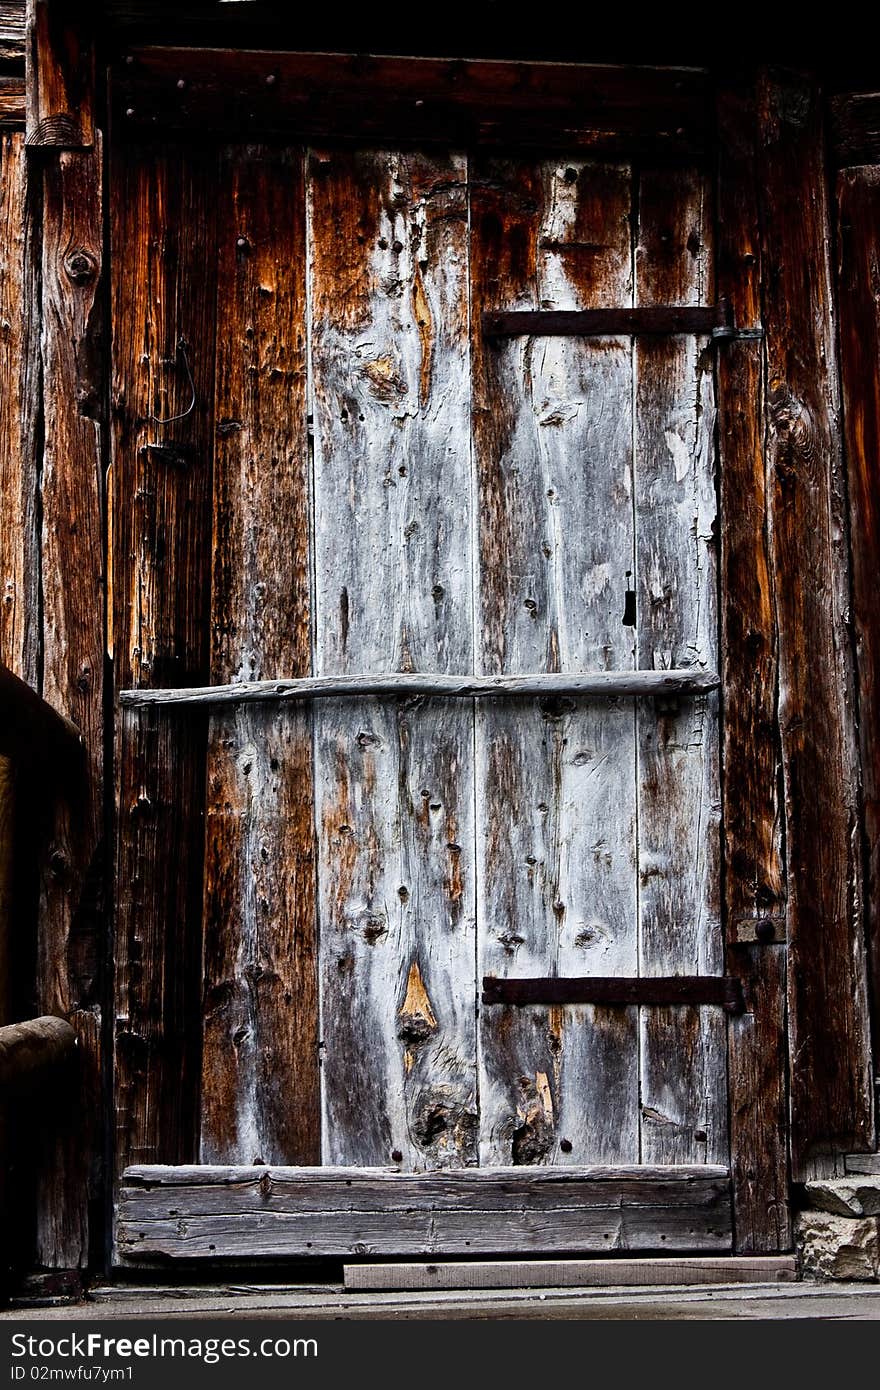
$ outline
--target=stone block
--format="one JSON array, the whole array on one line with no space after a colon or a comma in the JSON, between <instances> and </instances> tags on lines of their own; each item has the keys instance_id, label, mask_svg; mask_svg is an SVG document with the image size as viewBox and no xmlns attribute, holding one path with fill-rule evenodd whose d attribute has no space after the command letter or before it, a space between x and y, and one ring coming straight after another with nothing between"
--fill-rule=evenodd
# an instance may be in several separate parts
<instances>
[{"instance_id":1,"label":"stone block","mask_svg":"<svg viewBox=\"0 0 880 1390\"><path fill-rule=\"evenodd\" d=\"M856 1217L880 1215L880 1175L862 1177L851 1175L846 1178L810 1181L806 1185L806 1193L810 1207L839 1215Z\"/></svg>"},{"instance_id":2,"label":"stone block","mask_svg":"<svg viewBox=\"0 0 880 1390\"><path fill-rule=\"evenodd\" d=\"M880 1220L876 1217L846 1217L822 1211L810 1210L799 1213L795 1227L800 1267L803 1276L822 1279L872 1281L877 1279L880 1262Z\"/></svg>"}]
</instances>

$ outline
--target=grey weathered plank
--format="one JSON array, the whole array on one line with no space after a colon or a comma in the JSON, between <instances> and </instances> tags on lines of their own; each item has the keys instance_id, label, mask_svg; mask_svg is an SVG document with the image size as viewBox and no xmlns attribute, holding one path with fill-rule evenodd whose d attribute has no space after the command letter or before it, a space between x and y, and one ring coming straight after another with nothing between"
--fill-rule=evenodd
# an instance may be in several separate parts
<instances>
[{"instance_id":1,"label":"grey weathered plank","mask_svg":"<svg viewBox=\"0 0 880 1390\"><path fill-rule=\"evenodd\" d=\"M314 431L315 672L320 676L393 670L443 672L473 669L471 585L466 166L462 156L317 153L309 158L311 351ZM476 1129L472 709L440 701L319 700L314 707L320 913L323 1068L323 1154L325 1161L375 1163L399 1153L411 1168L474 1161Z\"/></svg>"},{"instance_id":2,"label":"grey weathered plank","mask_svg":"<svg viewBox=\"0 0 880 1390\"><path fill-rule=\"evenodd\" d=\"M378 1290L470 1289L658 1286L789 1282L797 1278L797 1265L794 1256L758 1257L682 1257L569 1260L479 1261L420 1264L393 1263L344 1265L345 1289Z\"/></svg>"},{"instance_id":3,"label":"grey weathered plank","mask_svg":"<svg viewBox=\"0 0 880 1390\"><path fill-rule=\"evenodd\" d=\"M309 1162L319 1157L319 1086L311 711L291 702L280 711L264 704L228 704L212 716L208 732L204 924L204 992L200 1152L205 1161ZM250 680L290 672L308 674L311 661L307 427L306 419L305 204L302 152L246 147L229 150L221 160L215 427L211 673L213 680Z\"/></svg>"},{"instance_id":4,"label":"grey weathered plank","mask_svg":"<svg viewBox=\"0 0 880 1390\"><path fill-rule=\"evenodd\" d=\"M629 340L515 339L486 344L478 327L481 312L543 304L562 309L627 303L631 300L630 173L627 167L483 161L472 181L472 302L474 373L474 428L479 546L477 670L489 673L614 671L614 680L632 679L632 628L623 624L627 574L633 567L631 488L631 344ZM499 701L477 707L479 975L636 973L636 934L633 709L629 703L552 697L528 703ZM481 1162L626 1161L638 1158L636 1012L585 1007L530 1010L528 1017L495 1008L481 1013Z\"/></svg>"},{"instance_id":5,"label":"grey weathered plank","mask_svg":"<svg viewBox=\"0 0 880 1390\"><path fill-rule=\"evenodd\" d=\"M847 1173L871 1175L880 1175L880 1153L866 1153L862 1154L846 1154L845 1164Z\"/></svg>"},{"instance_id":6,"label":"grey weathered plank","mask_svg":"<svg viewBox=\"0 0 880 1390\"><path fill-rule=\"evenodd\" d=\"M715 560L714 402L712 365L705 338L637 339L635 350L635 511L638 588L637 666L715 667L717 610ZM723 968L720 918L718 701L711 694L664 714L643 703L638 709L639 969L641 974L720 974ZM640 1018L641 1157L648 1161L687 1162L726 1160L727 1146L724 1021L715 1011L685 1007L643 1010ZM706 178L690 171L664 171L640 176L635 295L638 303L701 303L712 297L712 218Z\"/></svg>"},{"instance_id":7,"label":"grey weathered plank","mask_svg":"<svg viewBox=\"0 0 880 1390\"><path fill-rule=\"evenodd\" d=\"M583 674L553 672L497 676L452 675L402 672L391 674L304 677L272 680L246 681L188 689L132 689L119 692L120 705L136 709L156 704L165 707L234 704L268 700L277 701L332 697L384 695L397 696L435 695L468 697L566 695L601 697L646 694L655 697L698 694L717 688L720 683L717 673L708 670L654 671L599 671Z\"/></svg>"},{"instance_id":8,"label":"grey weathered plank","mask_svg":"<svg viewBox=\"0 0 880 1390\"><path fill-rule=\"evenodd\" d=\"M248 1259L312 1253L339 1254L512 1251L607 1250L662 1247L669 1250L724 1250L730 1247L729 1182L724 1168L550 1168L447 1171L422 1175L364 1169L166 1168L147 1166L126 1171L118 1205L119 1256L123 1259L233 1257Z\"/></svg>"}]
</instances>

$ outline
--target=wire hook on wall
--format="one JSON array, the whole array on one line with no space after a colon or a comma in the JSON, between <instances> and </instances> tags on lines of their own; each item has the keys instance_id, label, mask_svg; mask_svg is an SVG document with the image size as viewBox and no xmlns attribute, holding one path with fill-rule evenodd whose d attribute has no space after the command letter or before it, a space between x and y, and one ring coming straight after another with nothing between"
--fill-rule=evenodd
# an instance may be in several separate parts
<instances>
[{"instance_id":1,"label":"wire hook on wall","mask_svg":"<svg viewBox=\"0 0 880 1390\"><path fill-rule=\"evenodd\" d=\"M177 341L175 362L178 356L182 359L188 382L191 398L189 404L182 412L163 418L151 413L147 418L151 421L162 426L185 419L194 410L196 403L196 391L192 372L187 352L187 341L181 336Z\"/></svg>"}]
</instances>

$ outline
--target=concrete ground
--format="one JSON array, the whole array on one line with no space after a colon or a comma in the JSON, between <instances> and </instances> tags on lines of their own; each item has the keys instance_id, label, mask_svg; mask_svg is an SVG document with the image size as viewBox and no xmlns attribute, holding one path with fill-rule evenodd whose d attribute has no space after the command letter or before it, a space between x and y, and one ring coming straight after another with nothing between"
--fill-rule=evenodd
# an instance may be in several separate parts
<instances>
[{"instance_id":1,"label":"concrete ground","mask_svg":"<svg viewBox=\"0 0 880 1390\"><path fill-rule=\"evenodd\" d=\"M33 1320L88 1320L118 1318L186 1318L219 1316L246 1319L529 1319L658 1320L759 1319L880 1320L880 1284L824 1284L801 1282L784 1284L615 1287L578 1289L430 1291L401 1293L347 1291L340 1284L195 1286L103 1284L93 1287L81 1300L54 1306L13 1306L0 1313L0 1319Z\"/></svg>"}]
</instances>

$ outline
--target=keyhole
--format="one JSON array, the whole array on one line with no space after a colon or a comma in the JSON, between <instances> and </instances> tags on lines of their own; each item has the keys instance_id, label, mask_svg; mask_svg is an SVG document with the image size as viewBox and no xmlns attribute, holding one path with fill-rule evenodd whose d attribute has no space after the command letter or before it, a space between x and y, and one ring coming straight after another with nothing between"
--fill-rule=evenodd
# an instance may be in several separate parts
<instances>
[{"instance_id":1,"label":"keyhole","mask_svg":"<svg viewBox=\"0 0 880 1390\"><path fill-rule=\"evenodd\" d=\"M627 586L625 594L625 606L622 621L623 625L634 627L636 624L636 594L630 583L632 571L626 571Z\"/></svg>"}]
</instances>

